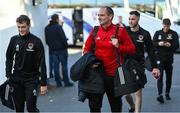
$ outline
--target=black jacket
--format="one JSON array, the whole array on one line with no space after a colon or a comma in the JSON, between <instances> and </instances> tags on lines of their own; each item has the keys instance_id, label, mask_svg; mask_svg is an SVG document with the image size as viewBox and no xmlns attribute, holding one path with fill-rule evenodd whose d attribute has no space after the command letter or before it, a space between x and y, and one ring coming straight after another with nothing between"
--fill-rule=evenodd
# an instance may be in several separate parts
<instances>
[{"instance_id":1,"label":"black jacket","mask_svg":"<svg viewBox=\"0 0 180 113\"><path fill-rule=\"evenodd\" d=\"M173 60L173 55L175 51L175 50L179 48L179 40L177 32L173 31L174 30L170 30L166 33L162 31L164 30L158 30L160 31L156 31L156 33L154 35L153 39L153 43L157 51L157 53L161 60L162 59L166 59ZM170 47L162 47L158 45L160 44L157 44L161 41L169 42L171 45Z\"/></svg>"},{"instance_id":2,"label":"black jacket","mask_svg":"<svg viewBox=\"0 0 180 113\"><path fill-rule=\"evenodd\" d=\"M6 56L6 76L11 78L12 77L19 77L22 79L31 78L36 76L39 75L39 70L40 68L41 85L46 85L47 79L46 68L45 59L44 48L42 43L40 39L34 35L30 33L28 35L24 36L16 35L11 38L9 45L7 49ZM12 75L12 71L13 69L13 73Z\"/></svg>"},{"instance_id":3,"label":"black jacket","mask_svg":"<svg viewBox=\"0 0 180 113\"><path fill-rule=\"evenodd\" d=\"M93 68L91 67L93 63L90 63L90 65L87 65L87 66L84 73L82 77L78 82L78 87L80 92L81 91L88 93L92 93L103 94L104 92L104 76L103 78L104 74L103 65L101 64L99 64L99 66L95 68Z\"/></svg>"},{"instance_id":4,"label":"black jacket","mask_svg":"<svg viewBox=\"0 0 180 113\"><path fill-rule=\"evenodd\" d=\"M155 50L153 46L153 43L151 38L150 33L141 27L139 27L139 30L135 32L131 31L130 27L126 27L126 29L135 46L136 48L136 54L134 55L128 56L130 57L142 64L144 67L145 59L145 51L147 52L151 62L151 64L153 68L157 68L157 65L155 61Z\"/></svg>"},{"instance_id":5,"label":"black jacket","mask_svg":"<svg viewBox=\"0 0 180 113\"><path fill-rule=\"evenodd\" d=\"M50 52L53 51L58 51L63 49L67 49L68 48L67 39L63 30L62 26L60 25L56 22L54 22L50 23L50 24L46 26L45 31L45 36L46 42L49 47Z\"/></svg>"},{"instance_id":6,"label":"black jacket","mask_svg":"<svg viewBox=\"0 0 180 113\"><path fill-rule=\"evenodd\" d=\"M86 71L85 70L87 69L88 65L89 65L93 62L98 61L98 60L92 52L89 52L85 54L78 59L72 66L70 70L70 76L73 81L76 81L82 79L82 78L84 75Z\"/></svg>"},{"instance_id":7,"label":"black jacket","mask_svg":"<svg viewBox=\"0 0 180 113\"><path fill-rule=\"evenodd\" d=\"M104 93L104 77L103 79L104 74L103 65L101 61L97 59L93 53L91 52L89 52L85 54L71 67L70 74L71 78L73 81L77 81L78 79L78 89L81 94L81 92L86 93L95 93L100 94ZM92 68L92 64L99 62L100 63L98 67L94 68ZM81 96L80 94L79 96Z\"/></svg>"}]
</instances>

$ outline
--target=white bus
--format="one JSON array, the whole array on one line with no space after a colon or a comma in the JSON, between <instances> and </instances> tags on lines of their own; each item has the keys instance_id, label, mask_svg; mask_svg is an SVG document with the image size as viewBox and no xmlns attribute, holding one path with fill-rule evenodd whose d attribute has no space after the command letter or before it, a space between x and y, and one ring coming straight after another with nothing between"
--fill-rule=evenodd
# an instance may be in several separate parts
<instances>
[{"instance_id":1,"label":"white bus","mask_svg":"<svg viewBox=\"0 0 180 113\"><path fill-rule=\"evenodd\" d=\"M57 14L59 15L61 21L62 19L63 21L63 28L68 39L68 44L71 45L83 45L83 44L85 41L92 28L96 25L98 25L97 14L98 8L81 8L77 9L69 8L57 8L55 9L48 9L48 13L49 21L51 16L51 15L56 13ZM117 16L118 18L118 13L121 12L121 8L113 8L115 15L113 21L115 23L119 22L118 21Z\"/></svg>"},{"instance_id":2,"label":"white bus","mask_svg":"<svg viewBox=\"0 0 180 113\"><path fill-rule=\"evenodd\" d=\"M118 16L122 16L123 18L123 23L127 25L128 25L128 21L129 11L134 9L142 11L141 12L141 14L140 25L144 28L150 32L151 36L153 36L156 30L158 30L162 28L162 19L165 18L169 18L172 22L171 28L178 32L179 36L180 34L180 0L150 0L142 2L144 0L119 0L119 2L109 2L108 6L112 6L115 13L114 20L113 18L113 23L118 23ZM68 44L71 45L81 45L85 42L87 37L93 26L98 25L97 14L98 8L94 8L93 6L88 6L76 3L71 3L71 5L75 5L70 7L72 8L58 8L54 9L51 8L47 11L49 12L49 16L53 14L54 13L58 13L63 18L64 22L63 28L68 39ZM101 0L95 0L97 1L95 6L99 6L97 3L101 3L99 1L103 1ZM126 7L124 7L125 5L124 1L125 3L126 1Z\"/></svg>"}]
</instances>

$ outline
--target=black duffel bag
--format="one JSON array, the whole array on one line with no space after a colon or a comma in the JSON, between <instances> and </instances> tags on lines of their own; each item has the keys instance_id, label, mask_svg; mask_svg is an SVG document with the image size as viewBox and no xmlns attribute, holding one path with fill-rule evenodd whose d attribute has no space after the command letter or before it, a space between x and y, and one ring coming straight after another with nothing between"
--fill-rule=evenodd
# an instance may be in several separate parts
<instances>
[{"instance_id":1,"label":"black duffel bag","mask_svg":"<svg viewBox=\"0 0 180 113\"><path fill-rule=\"evenodd\" d=\"M119 71L117 68L116 74L114 78L114 90L115 96L119 96L133 93L140 89L144 87L144 86L147 82L147 79L145 73L144 67L141 65L136 61L134 59L128 58L124 63L119 69Z\"/></svg>"},{"instance_id":2,"label":"black duffel bag","mask_svg":"<svg viewBox=\"0 0 180 113\"><path fill-rule=\"evenodd\" d=\"M120 57L118 51L116 47L114 47L117 60L118 65L120 66L116 71L116 73L114 79L114 92L115 96L120 96L133 93L144 87L145 83L146 85L147 79L145 73L144 67L140 63L133 59L129 57L127 57L126 54L123 56L126 56L126 59L124 63L121 65L120 61ZM116 38L118 33L118 26L116 26L116 32L113 38Z\"/></svg>"},{"instance_id":3,"label":"black duffel bag","mask_svg":"<svg viewBox=\"0 0 180 113\"><path fill-rule=\"evenodd\" d=\"M11 81L7 80L8 81L5 81L0 87L1 96L0 94L1 98L2 105L3 105L13 110L15 110L15 105L13 97L13 93L14 89L10 84L9 82Z\"/></svg>"}]
</instances>

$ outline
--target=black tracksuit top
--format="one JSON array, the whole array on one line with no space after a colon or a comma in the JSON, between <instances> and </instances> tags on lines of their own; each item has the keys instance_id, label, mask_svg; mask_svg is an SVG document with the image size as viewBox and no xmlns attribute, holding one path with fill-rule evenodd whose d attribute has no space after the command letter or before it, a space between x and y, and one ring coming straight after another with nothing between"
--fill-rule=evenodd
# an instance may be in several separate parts
<instances>
[{"instance_id":1,"label":"black tracksuit top","mask_svg":"<svg viewBox=\"0 0 180 113\"><path fill-rule=\"evenodd\" d=\"M29 78L30 76L37 75L38 72L39 74L39 70L40 68L41 85L46 85L47 76L46 71L45 57L43 44L42 43L40 39L34 35L30 33L28 35L24 36L16 35L11 38L9 45L7 49L6 56L6 76L8 77L12 76L12 68L15 75L16 77L16 74L23 79ZM22 74L23 74L23 76L19 76Z\"/></svg>"},{"instance_id":2,"label":"black tracksuit top","mask_svg":"<svg viewBox=\"0 0 180 113\"><path fill-rule=\"evenodd\" d=\"M163 32L163 30L159 30L155 32L153 39L153 43L158 52L160 58L163 59L172 59L173 57L173 53L174 55L175 50L179 48L179 40L177 32L174 31L170 29L167 33ZM157 44L161 41L169 42L171 45L170 47L162 47L158 45L160 44Z\"/></svg>"},{"instance_id":3,"label":"black tracksuit top","mask_svg":"<svg viewBox=\"0 0 180 113\"><path fill-rule=\"evenodd\" d=\"M131 31L130 27L128 27L130 26L126 27L126 29L135 46L136 48L136 53L134 55L128 56L130 57L141 63L143 66L145 62L145 57L144 55L146 50L147 52L151 62L151 64L153 68L157 68L157 65L155 60L155 56L154 52L153 43L149 32L144 29L140 27L139 26L139 30L135 32Z\"/></svg>"}]
</instances>

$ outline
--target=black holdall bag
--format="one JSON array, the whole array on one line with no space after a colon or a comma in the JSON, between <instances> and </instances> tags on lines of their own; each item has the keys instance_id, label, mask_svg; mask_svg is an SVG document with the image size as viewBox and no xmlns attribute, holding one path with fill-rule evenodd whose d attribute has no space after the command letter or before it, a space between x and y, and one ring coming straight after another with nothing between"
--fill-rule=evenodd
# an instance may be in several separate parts
<instances>
[{"instance_id":1,"label":"black holdall bag","mask_svg":"<svg viewBox=\"0 0 180 113\"><path fill-rule=\"evenodd\" d=\"M0 94L1 98L2 105L3 105L13 110L15 110L15 105L13 97L13 94L14 88L10 85L9 80L6 80L0 87L1 96Z\"/></svg>"},{"instance_id":2,"label":"black holdall bag","mask_svg":"<svg viewBox=\"0 0 180 113\"><path fill-rule=\"evenodd\" d=\"M117 61L119 66L116 72L114 79L114 92L115 96L120 96L133 93L140 89L145 85L147 81L143 66L138 63L138 62L131 58L127 58L123 64L121 66L120 62L120 58L116 47L113 48L115 48L116 58L117 56ZM116 28L116 32L115 37L116 38L118 30L118 25Z\"/></svg>"},{"instance_id":3,"label":"black holdall bag","mask_svg":"<svg viewBox=\"0 0 180 113\"><path fill-rule=\"evenodd\" d=\"M129 94L133 93L137 91L143 87L146 83L147 82L146 75L145 75L143 67L136 61L130 58L128 59L117 69L116 74L114 78L114 83L115 87L114 85L115 96L117 96Z\"/></svg>"}]
</instances>

